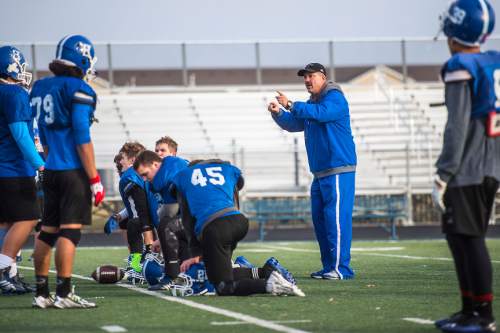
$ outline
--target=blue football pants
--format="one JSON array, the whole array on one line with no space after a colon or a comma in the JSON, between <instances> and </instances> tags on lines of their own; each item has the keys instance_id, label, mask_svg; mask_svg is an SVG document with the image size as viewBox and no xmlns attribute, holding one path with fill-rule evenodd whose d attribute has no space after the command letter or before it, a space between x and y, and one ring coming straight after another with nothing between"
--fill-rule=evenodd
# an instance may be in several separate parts
<instances>
[{"instance_id":1,"label":"blue football pants","mask_svg":"<svg viewBox=\"0 0 500 333\"><path fill-rule=\"evenodd\" d=\"M319 244L322 264L325 272L335 271L339 275L341 279L349 279L354 277L354 272L350 266L350 252L352 236L352 213L354 204L355 192L355 172L337 174L321 178L315 178L311 187L311 195L312 217L316 237Z\"/></svg>"}]
</instances>

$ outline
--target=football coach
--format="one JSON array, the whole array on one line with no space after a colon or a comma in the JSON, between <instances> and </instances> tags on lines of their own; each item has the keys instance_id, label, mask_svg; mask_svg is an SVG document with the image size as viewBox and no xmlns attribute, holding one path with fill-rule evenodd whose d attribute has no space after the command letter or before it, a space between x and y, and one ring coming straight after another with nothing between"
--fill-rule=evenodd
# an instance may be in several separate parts
<instances>
[{"instance_id":1,"label":"football coach","mask_svg":"<svg viewBox=\"0 0 500 333\"><path fill-rule=\"evenodd\" d=\"M289 100L286 95L281 92L277 91L278 95L268 106L268 110L277 124L283 129L290 132L304 131L305 142L310 170L315 175L311 188L312 219L321 254L322 269L317 272L311 273L311 278L336 280L341 279L350 279L354 277L354 272L350 266L350 251L352 235L352 213L355 195L355 173L357 161L354 142L351 130L349 108L348 103L339 85L332 81L328 81L324 66L318 63L310 63L298 72L298 76L303 77L304 84L311 97L305 102Z\"/></svg>"}]
</instances>

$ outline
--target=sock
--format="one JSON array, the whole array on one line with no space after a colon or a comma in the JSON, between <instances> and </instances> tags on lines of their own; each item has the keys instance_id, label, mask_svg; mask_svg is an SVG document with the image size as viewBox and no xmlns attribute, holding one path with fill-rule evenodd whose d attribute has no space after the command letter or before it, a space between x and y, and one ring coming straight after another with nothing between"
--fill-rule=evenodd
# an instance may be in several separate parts
<instances>
[{"instance_id":1,"label":"sock","mask_svg":"<svg viewBox=\"0 0 500 333\"><path fill-rule=\"evenodd\" d=\"M71 280L70 276L69 278L57 276L56 285L56 295L60 297L67 297L68 295L71 291Z\"/></svg>"},{"instance_id":2,"label":"sock","mask_svg":"<svg viewBox=\"0 0 500 333\"><path fill-rule=\"evenodd\" d=\"M9 277L12 278L16 276L18 272L17 267L17 266L16 262L15 262L11 264L10 268Z\"/></svg>"},{"instance_id":3,"label":"sock","mask_svg":"<svg viewBox=\"0 0 500 333\"><path fill-rule=\"evenodd\" d=\"M238 281L244 279L255 279L253 280L262 279L266 279L269 277L273 270L265 267L261 268L253 267L255 268L237 267L233 269L233 276L235 281Z\"/></svg>"},{"instance_id":4,"label":"sock","mask_svg":"<svg viewBox=\"0 0 500 333\"><path fill-rule=\"evenodd\" d=\"M474 310L474 302L472 296L472 294L468 291L463 291L462 289L462 313L472 313Z\"/></svg>"},{"instance_id":5,"label":"sock","mask_svg":"<svg viewBox=\"0 0 500 333\"><path fill-rule=\"evenodd\" d=\"M49 297L49 291L48 280L48 276L37 275L35 276L36 280L36 294L37 298L38 296Z\"/></svg>"},{"instance_id":6,"label":"sock","mask_svg":"<svg viewBox=\"0 0 500 333\"><path fill-rule=\"evenodd\" d=\"M0 255L0 270L11 266L14 260L8 256L1 254Z\"/></svg>"},{"instance_id":7,"label":"sock","mask_svg":"<svg viewBox=\"0 0 500 333\"><path fill-rule=\"evenodd\" d=\"M258 280L250 279L242 279L244 280L236 281L236 287L234 291L234 295L237 296L247 296L253 294L263 294L267 292L266 289L266 280L262 279L256 279Z\"/></svg>"},{"instance_id":8,"label":"sock","mask_svg":"<svg viewBox=\"0 0 500 333\"><path fill-rule=\"evenodd\" d=\"M140 253L131 253L131 260L130 267L132 267L136 272L140 273L142 270L141 262L142 256L142 254Z\"/></svg>"},{"instance_id":9,"label":"sock","mask_svg":"<svg viewBox=\"0 0 500 333\"><path fill-rule=\"evenodd\" d=\"M473 297L474 303L474 311L476 311L481 318L484 318L489 320L493 320L492 304L493 298L493 294L489 293L490 294L486 294Z\"/></svg>"}]
</instances>

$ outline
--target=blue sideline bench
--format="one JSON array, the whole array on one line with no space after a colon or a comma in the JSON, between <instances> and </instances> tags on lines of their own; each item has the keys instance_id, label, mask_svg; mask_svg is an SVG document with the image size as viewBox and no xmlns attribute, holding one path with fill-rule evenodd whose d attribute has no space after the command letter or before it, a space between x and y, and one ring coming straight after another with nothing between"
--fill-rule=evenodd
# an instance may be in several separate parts
<instances>
[{"instance_id":1,"label":"blue sideline bench","mask_svg":"<svg viewBox=\"0 0 500 333\"><path fill-rule=\"evenodd\" d=\"M278 221L282 222L295 221L299 221L305 223L311 223L311 215L310 198L306 197L299 198L269 198L251 199L245 200L242 204L242 210L250 220L254 220L258 223L259 231L259 240L263 241L265 237L265 227L268 221ZM396 226L396 219L407 219L407 200L405 195L373 195L369 196L356 196L353 214L353 222L366 222L375 223L390 233L391 239L397 239Z\"/></svg>"}]
</instances>

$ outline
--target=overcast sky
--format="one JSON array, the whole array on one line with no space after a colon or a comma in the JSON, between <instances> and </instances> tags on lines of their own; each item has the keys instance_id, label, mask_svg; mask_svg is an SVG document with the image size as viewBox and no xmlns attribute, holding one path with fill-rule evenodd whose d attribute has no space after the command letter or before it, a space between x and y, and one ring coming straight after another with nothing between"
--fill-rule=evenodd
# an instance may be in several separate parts
<instances>
[{"instance_id":1,"label":"overcast sky","mask_svg":"<svg viewBox=\"0 0 500 333\"><path fill-rule=\"evenodd\" d=\"M250 1L234 0L185 0L181 1L159 0L87 0L83 1L65 0L24 0L20 1L3 1L2 12L10 15L2 15L0 22L0 42L56 42L65 35L77 33L87 35L92 41L176 40L253 40L257 39L395 37L434 36L438 29L438 17L446 8L449 0L315 0L254 0ZM252 47L242 46L228 49L242 64L253 61ZM198 57L193 53L203 53L210 58L210 50L202 50L192 47L189 51L191 65L203 65L203 57ZM339 49L338 61L347 63L359 51L347 49ZM264 66L268 60L269 66L279 55L276 49L263 49ZM178 49L163 49L163 54L173 53L168 66L177 66L180 61ZM500 17L500 1L496 0L491 3ZM140 48L135 48L136 59L143 60ZM399 57L397 45L392 45L394 56ZM99 59L101 66L105 65L105 56ZM323 46L315 52L326 54ZM52 56L54 50L50 47L46 52ZM324 56L318 56L323 61L327 61ZM296 60L290 60L292 66ZM220 53L219 48L214 54Z\"/></svg>"}]
</instances>

